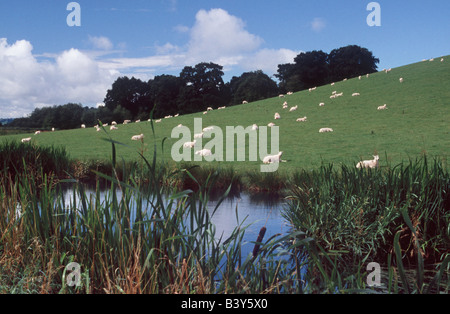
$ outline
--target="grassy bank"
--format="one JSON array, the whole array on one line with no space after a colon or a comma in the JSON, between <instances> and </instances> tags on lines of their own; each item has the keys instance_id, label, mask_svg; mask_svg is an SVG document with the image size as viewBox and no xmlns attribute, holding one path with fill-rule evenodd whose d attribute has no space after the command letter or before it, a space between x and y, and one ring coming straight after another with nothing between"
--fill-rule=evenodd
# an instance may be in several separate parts
<instances>
[{"instance_id":1,"label":"grassy bank","mask_svg":"<svg viewBox=\"0 0 450 314\"><path fill-rule=\"evenodd\" d=\"M381 166L406 162L424 154L432 158L438 156L445 162L448 158L450 143L449 137L450 95L449 85L450 57L445 57L446 62L421 62L394 69L390 73L380 72L361 79L354 78L331 85L319 87L315 90L299 92L281 99L275 98L208 112L205 116L202 112L165 119L153 125L146 121L124 125L119 120L118 130L108 132L108 136L103 132L96 132L93 126L83 129L49 132L39 134L0 136L0 141L9 140L19 141L24 137L32 137L36 146L65 146L70 157L83 162L94 160L111 161L111 149L105 138L110 138L127 145L118 145L116 155L118 159L140 162L137 152L142 152L147 159L153 159L155 142L159 161L171 162L171 148L179 139L171 139L171 131L180 124L188 127L194 137L194 118L202 118L202 127L217 126L225 133L227 126L240 126L247 127L253 125L266 126L273 121L280 129L280 149L286 162L280 165L280 171L292 172L298 169L317 169L323 164L336 164L354 165L362 159L371 159L373 154L379 154ZM262 162L250 162L246 141L246 162L197 162L198 166L231 167L237 171L258 170ZM131 141L131 136L142 133L146 136L143 143ZM289 107L299 106L294 113L281 107L286 100ZM325 127L333 128L334 133L320 134L319 129ZM329 99L333 91L344 94L341 98ZM387 104L388 110L378 112L377 107ZM307 122L296 122L296 118L307 116ZM276 111L281 114L281 119L274 121ZM352 93L360 93L358 97L352 97ZM203 145L211 140L204 138ZM404 83L399 82L400 77L404 78ZM318 107L323 102L326 106ZM164 139L164 150L161 144Z\"/></svg>"}]
</instances>

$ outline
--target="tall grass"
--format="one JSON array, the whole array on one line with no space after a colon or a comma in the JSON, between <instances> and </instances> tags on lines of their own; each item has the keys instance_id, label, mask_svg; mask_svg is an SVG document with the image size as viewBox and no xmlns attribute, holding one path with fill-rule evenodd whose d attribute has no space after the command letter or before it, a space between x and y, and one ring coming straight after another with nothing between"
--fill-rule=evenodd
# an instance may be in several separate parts
<instances>
[{"instance_id":1,"label":"tall grass","mask_svg":"<svg viewBox=\"0 0 450 314\"><path fill-rule=\"evenodd\" d=\"M292 283L282 279L281 274L290 274L288 260L275 260L277 250L287 238L273 238L260 242L262 246L257 256L243 256L241 244L246 228L241 221L237 221L237 228L225 239L218 233L210 220L215 211L210 212L207 207L211 187L218 178L216 174L210 174L202 184L191 172L184 170L197 186L196 191L190 190L167 194L162 183L175 173L168 174L157 166L156 158L150 161L141 155L148 177L144 193L142 181L136 179L135 172L142 170L137 167L125 179L120 180L116 172L116 161L113 157L112 173L95 173L100 177L110 182L111 189L102 196L98 185L95 195L88 195L83 185L71 180L65 180L65 184L73 184L73 194L68 202L55 182L56 177L44 174L42 182L38 185L34 174L25 171L14 179L3 176L0 181L0 274L5 277L0 288L3 292L17 289L17 284L23 292L53 293L263 293L277 290L290 291ZM81 266L81 285L73 288L66 282L71 273L65 267L74 261ZM25 287L15 281L16 268L27 274ZM228 187L223 197L229 193L232 187ZM114 151L117 143L111 142Z\"/></svg>"},{"instance_id":2,"label":"tall grass","mask_svg":"<svg viewBox=\"0 0 450 314\"><path fill-rule=\"evenodd\" d=\"M25 143L20 143L13 141L5 141L0 143L0 170L4 176L10 175L14 176L21 174L25 171L31 172L36 175L43 169L48 173L52 173L56 175L63 175L69 168L70 160L66 150L62 147L57 147L53 146L45 147L37 146L33 144Z\"/></svg>"},{"instance_id":3,"label":"tall grass","mask_svg":"<svg viewBox=\"0 0 450 314\"><path fill-rule=\"evenodd\" d=\"M339 274L334 280L325 280L322 282L332 282L337 286L343 286L344 278L354 278L354 274L360 273L368 262L377 262L385 266L392 255L396 255L397 267L403 267L406 263L406 268L418 267L423 275L425 267L433 269L436 264L440 265L450 253L450 196L448 192L450 187L450 176L437 159L430 163L426 157L418 160L381 170L361 170L343 165L340 169L335 169L332 165L322 166L319 170L310 172L300 171L294 175L288 207L284 213L285 218L290 221L294 229L304 231L307 237L314 239L314 245L309 247L310 258L316 258L318 263L309 270L327 277ZM322 263L327 266L316 267Z\"/></svg>"},{"instance_id":4,"label":"tall grass","mask_svg":"<svg viewBox=\"0 0 450 314\"><path fill-rule=\"evenodd\" d=\"M155 146L153 159L149 160L140 152L141 162L123 168L115 157L117 142L110 140L113 153L111 164L105 171L95 171L96 176L108 182L110 188L103 194L98 183L94 194L87 194L84 185L71 178L61 183L72 185L72 196L66 200L56 175L41 168L29 172L27 163L23 163L23 170L14 176L1 174L0 183L0 292L41 293L171 293L199 294L226 293L326 293L375 292L366 285L366 266L368 262L379 262L386 270L384 292L397 293L448 292L449 243L450 239L448 190L450 177L439 161L430 162L425 159L380 170L360 170L343 166L337 170L331 164L314 171L299 171L284 181L284 188L289 188L291 193L284 215L293 227L288 234L255 239L255 254L244 255L241 246L249 222L240 219L236 207L236 229L226 238L218 233L211 219L223 200L232 190L234 174L231 170L223 175L213 169L173 168L157 163ZM224 176L231 179L213 211L207 209L214 187L224 184ZM80 265L80 286L71 287L70 283L71 271L65 267L74 261ZM189 178L189 188L166 188L178 181L180 176ZM413 280L409 275L410 266L417 267L417 275ZM425 275L431 269L436 271L428 281Z\"/></svg>"}]
</instances>

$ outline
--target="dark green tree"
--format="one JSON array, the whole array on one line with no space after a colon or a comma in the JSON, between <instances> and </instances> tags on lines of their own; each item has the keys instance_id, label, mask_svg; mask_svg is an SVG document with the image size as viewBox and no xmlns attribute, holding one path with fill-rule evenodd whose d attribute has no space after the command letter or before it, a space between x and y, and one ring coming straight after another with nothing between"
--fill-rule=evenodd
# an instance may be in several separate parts
<instances>
[{"instance_id":1,"label":"dark green tree","mask_svg":"<svg viewBox=\"0 0 450 314\"><path fill-rule=\"evenodd\" d=\"M230 99L230 94L228 89L222 78L224 74L222 66L212 63L198 63L195 67L187 66L180 72L180 77L182 84L179 100L179 107L182 112L192 112L204 110L208 107L216 108L229 103Z\"/></svg>"},{"instance_id":2,"label":"dark green tree","mask_svg":"<svg viewBox=\"0 0 450 314\"><path fill-rule=\"evenodd\" d=\"M107 91L107 94L104 100L105 106L112 112L119 106L129 111L132 115L135 118L146 113L150 112L153 106L151 97L150 96L150 88L149 84L133 77L131 79L127 77L119 77L113 84L111 89Z\"/></svg>"},{"instance_id":3,"label":"dark green tree","mask_svg":"<svg viewBox=\"0 0 450 314\"><path fill-rule=\"evenodd\" d=\"M373 73L377 71L377 65L380 61L379 59L374 57L372 53L367 49L354 45L350 45L342 48L332 50L329 55L329 65L331 76L333 81L340 81L346 78L353 78L362 75Z\"/></svg>"},{"instance_id":4,"label":"dark green tree","mask_svg":"<svg viewBox=\"0 0 450 314\"><path fill-rule=\"evenodd\" d=\"M279 92L278 88L277 83L261 70L257 70L259 71L243 73L241 76L232 78L229 84L230 92L232 96L232 104L241 104L245 100L251 102L259 100L276 96Z\"/></svg>"}]
</instances>

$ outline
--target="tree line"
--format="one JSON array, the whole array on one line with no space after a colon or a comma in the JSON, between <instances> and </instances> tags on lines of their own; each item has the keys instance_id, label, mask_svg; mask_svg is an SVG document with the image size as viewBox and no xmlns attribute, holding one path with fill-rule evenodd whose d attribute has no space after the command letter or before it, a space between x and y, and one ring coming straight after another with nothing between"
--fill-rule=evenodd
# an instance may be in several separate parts
<instances>
[{"instance_id":1,"label":"tree line","mask_svg":"<svg viewBox=\"0 0 450 314\"><path fill-rule=\"evenodd\" d=\"M223 80L224 73L221 65L203 62L196 65L184 67L179 76L169 75L159 75L146 82L136 78L120 77L115 81L107 92L104 101L105 106L97 108L84 107L80 104L70 103L65 105L41 108L35 109L29 117L16 119L8 126L47 129L69 129L78 128L81 124L92 125L97 124L99 120L105 123L113 121L120 122L126 120L149 119L152 111L154 118L162 118L169 115L185 114L204 111L209 107L215 108L240 104L245 100L251 102L276 96L280 93L294 92L369 73L376 72L379 59L375 58L372 53L365 48L357 46L347 46L332 51L328 54L322 51L314 51L301 53L295 58L293 63L279 65L277 75L278 83L262 71L247 72L238 77L234 76L227 84Z\"/></svg>"}]
</instances>

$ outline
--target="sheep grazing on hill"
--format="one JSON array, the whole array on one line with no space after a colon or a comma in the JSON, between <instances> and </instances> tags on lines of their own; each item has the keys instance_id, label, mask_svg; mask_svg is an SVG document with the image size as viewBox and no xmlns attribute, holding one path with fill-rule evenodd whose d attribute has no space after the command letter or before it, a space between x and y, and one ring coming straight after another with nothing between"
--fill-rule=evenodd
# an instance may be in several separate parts
<instances>
[{"instance_id":1,"label":"sheep grazing on hill","mask_svg":"<svg viewBox=\"0 0 450 314\"><path fill-rule=\"evenodd\" d=\"M55 128L52 128L52 132L55 132Z\"/></svg>"},{"instance_id":2,"label":"sheep grazing on hill","mask_svg":"<svg viewBox=\"0 0 450 314\"><path fill-rule=\"evenodd\" d=\"M295 121L300 122L306 122L307 121L307 117L306 116L302 118L299 118Z\"/></svg>"},{"instance_id":3,"label":"sheep grazing on hill","mask_svg":"<svg viewBox=\"0 0 450 314\"><path fill-rule=\"evenodd\" d=\"M334 130L330 128L321 128L319 131L319 133L321 133L334 132Z\"/></svg>"},{"instance_id":4,"label":"sheep grazing on hill","mask_svg":"<svg viewBox=\"0 0 450 314\"><path fill-rule=\"evenodd\" d=\"M354 93L353 92L352 97L359 96L360 96L360 93Z\"/></svg>"},{"instance_id":5,"label":"sheep grazing on hill","mask_svg":"<svg viewBox=\"0 0 450 314\"><path fill-rule=\"evenodd\" d=\"M132 122L130 121L132 120L124 120L123 124L125 125Z\"/></svg>"},{"instance_id":6,"label":"sheep grazing on hill","mask_svg":"<svg viewBox=\"0 0 450 314\"><path fill-rule=\"evenodd\" d=\"M115 122L114 120L111 124L114 126L118 125L117 124L116 120Z\"/></svg>"},{"instance_id":7,"label":"sheep grazing on hill","mask_svg":"<svg viewBox=\"0 0 450 314\"><path fill-rule=\"evenodd\" d=\"M192 141L194 142L187 142L183 144L183 147L186 148L193 148L195 146L196 142L196 140Z\"/></svg>"},{"instance_id":8,"label":"sheep grazing on hill","mask_svg":"<svg viewBox=\"0 0 450 314\"><path fill-rule=\"evenodd\" d=\"M200 134L195 134L194 137L194 139L198 139L203 138L204 133L203 135L203 133L198 133Z\"/></svg>"},{"instance_id":9,"label":"sheep grazing on hill","mask_svg":"<svg viewBox=\"0 0 450 314\"><path fill-rule=\"evenodd\" d=\"M374 159L372 160L367 160L359 162L356 166L356 168L360 169L361 168L379 168L379 156L377 155L372 157L374 157Z\"/></svg>"},{"instance_id":10,"label":"sheep grazing on hill","mask_svg":"<svg viewBox=\"0 0 450 314\"><path fill-rule=\"evenodd\" d=\"M83 124L82 123L81 128L85 129L87 127L85 126L87 125Z\"/></svg>"},{"instance_id":11,"label":"sheep grazing on hill","mask_svg":"<svg viewBox=\"0 0 450 314\"><path fill-rule=\"evenodd\" d=\"M288 107L288 105L286 103L284 106L283 104L283 109L287 109Z\"/></svg>"},{"instance_id":12,"label":"sheep grazing on hill","mask_svg":"<svg viewBox=\"0 0 450 314\"><path fill-rule=\"evenodd\" d=\"M208 111L213 111L213 108L212 107L208 107L207 110Z\"/></svg>"},{"instance_id":13,"label":"sheep grazing on hill","mask_svg":"<svg viewBox=\"0 0 450 314\"><path fill-rule=\"evenodd\" d=\"M298 108L298 106L295 106L290 108L290 112L296 111Z\"/></svg>"},{"instance_id":14,"label":"sheep grazing on hill","mask_svg":"<svg viewBox=\"0 0 450 314\"><path fill-rule=\"evenodd\" d=\"M279 98L284 98L286 96L282 94L281 95L280 93Z\"/></svg>"},{"instance_id":15,"label":"sheep grazing on hill","mask_svg":"<svg viewBox=\"0 0 450 314\"><path fill-rule=\"evenodd\" d=\"M321 107L325 106L325 102L324 104L323 102L318 105Z\"/></svg>"},{"instance_id":16,"label":"sheep grazing on hill","mask_svg":"<svg viewBox=\"0 0 450 314\"><path fill-rule=\"evenodd\" d=\"M266 156L263 160L263 162L264 164L277 163L281 162L281 157L283 153L284 152L280 152L276 155L272 155Z\"/></svg>"},{"instance_id":17,"label":"sheep grazing on hill","mask_svg":"<svg viewBox=\"0 0 450 314\"><path fill-rule=\"evenodd\" d=\"M142 121L140 120L136 120L135 123L140 123Z\"/></svg>"},{"instance_id":18,"label":"sheep grazing on hill","mask_svg":"<svg viewBox=\"0 0 450 314\"><path fill-rule=\"evenodd\" d=\"M211 150L207 149L203 149L194 153L201 156L211 156L212 154Z\"/></svg>"},{"instance_id":19,"label":"sheep grazing on hill","mask_svg":"<svg viewBox=\"0 0 450 314\"><path fill-rule=\"evenodd\" d=\"M272 127L276 125L274 123L270 123L269 122L268 127Z\"/></svg>"},{"instance_id":20,"label":"sheep grazing on hill","mask_svg":"<svg viewBox=\"0 0 450 314\"><path fill-rule=\"evenodd\" d=\"M114 125L113 124L110 128L110 130L118 130L118 128Z\"/></svg>"},{"instance_id":21,"label":"sheep grazing on hill","mask_svg":"<svg viewBox=\"0 0 450 314\"><path fill-rule=\"evenodd\" d=\"M41 131L37 131L36 130L35 135L37 135L41 134Z\"/></svg>"},{"instance_id":22,"label":"sheep grazing on hill","mask_svg":"<svg viewBox=\"0 0 450 314\"><path fill-rule=\"evenodd\" d=\"M275 113L274 118L276 120L281 119L281 117L279 113Z\"/></svg>"},{"instance_id":23,"label":"sheep grazing on hill","mask_svg":"<svg viewBox=\"0 0 450 314\"><path fill-rule=\"evenodd\" d=\"M218 110L221 110L226 109L226 106L222 106L224 107L219 107Z\"/></svg>"},{"instance_id":24,"label":"sheep grazing on hill","mask_svg":"<svg viewBox=\"0 0 450 314\"><path fill-rule=\"evenodd\" d=\"M443 58L439 61L444 62L444 58Z\"/></svg>"},{"instance_id":25,"label":"sheep grazing on hill","mask_svg":"<svg viewBox=\"0 0 450 314\"><path fill-rule=\"evenodd\" d=\"M387 110L388 109L386 104L382 105L384 106L380 106L376 109L379 110Z\"/></svg>"},{"instance_id":26,"label":"sheep grazing on hill","mask_svg":"<svg viewBox=\"0 0 450 314\"><path fill-rule=\"evenodd\" d=\"M288 92L287 95L293 95L293 92Z\"/></svg>"},{"instance_id":27,"label":"sheep grazing on hill","mask_svg":"<svg viewBox=\"0 0 450 314\"><path fill-rule=\"evenodd\" d=\"M162 119L159 119L154 122L156 123L161 123L162 121Z\"/></svg>"},{"instance_id":28,"label":"sheep grazing on hill","mask_svg":"<svg viewBox=\"0 0 450 314\"><path fill-rule=\"evenodd\" d=\"M254 131L258 130L258 126L255 124L253 124L252 129Z\"/></svg>"},{"instance_id":29,"label":"sheep grazing on hill","mask_svg":"<svg viewBox=\"0 0 450 314\"><path fill-rule=\"evenodd\" d=\"M31 141L32 138L23 138L21 141L22 143L26 143Z\"/></svg>"},{"instance_id":30,"label":"sheep grazing on hill","mask_svg":"<svg viewBox=\"0 0 450 314\"><path fill-rule=\"evenodd\" d=\"M135 141L143 140L144 136L144 134L139 134L141 135L136 135L131 138L134 142Z\"/></svg>"},{"instance_id":31,"label":"sheep grazing on hill","mask_svg":"<svg viewBox=\"0 0 450 314\"><path fill-rule=\"evenodd\" d=\"M403 83L404 81L403 77L402 79L401 77L399 80L400 83Z\"/></svg>"},{"instance_id":32,"label":"sheep grazing on hill","mask_svg":"<svg viewBox=\"0 0 450 314\"><path fill-rule=\"evenodd\" d=\"M244 100L242 104L248 104L248 101Z\"/></svg>"}]
</instances>

